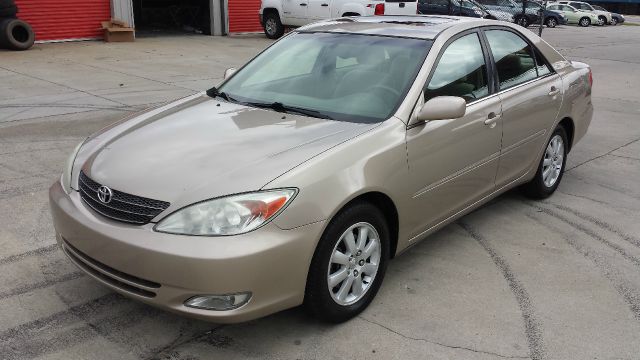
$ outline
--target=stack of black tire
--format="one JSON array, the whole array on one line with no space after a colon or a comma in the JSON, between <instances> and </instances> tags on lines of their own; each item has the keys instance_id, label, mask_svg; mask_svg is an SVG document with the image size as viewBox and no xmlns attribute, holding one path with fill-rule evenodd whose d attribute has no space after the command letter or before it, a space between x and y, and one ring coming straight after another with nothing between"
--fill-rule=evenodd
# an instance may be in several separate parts
<instances>
[{"instance_id":1,"label":"stack of black tire","mask_svg":"<svg viewBox=\"0 0 640 360\"><path fill-rule=\"evenodd\" d=\"M14 1L15 0L0 0L0 48L4 48L12 50L28 50L33 44L35 39L35 35L30 25L27 23L17 18L18 9Z\"/></svg>"}]
</instances>

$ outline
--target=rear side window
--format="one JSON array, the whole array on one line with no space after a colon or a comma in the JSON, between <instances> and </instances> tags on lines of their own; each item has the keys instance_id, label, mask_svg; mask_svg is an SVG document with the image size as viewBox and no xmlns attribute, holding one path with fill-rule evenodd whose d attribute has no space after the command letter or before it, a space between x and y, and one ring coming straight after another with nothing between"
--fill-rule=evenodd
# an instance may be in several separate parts
<instances>
[{"instance_id":1,"label":"rear side window","mask_svg":"<svg viewBox=\"0 0 640 360\"><path fill-rule=\"evenodd\" d=\"M487 68L478 34L474 33L461 37L450 44L443 53L424 92L425 94L425 101L437 96L455 96L462 97L468 102L484 97L488 94Z\"/></svg>"},{"instance_id":2,"label":"rear side window","mask_svg":"<svg viewBox=\"0 0 640 360\"><path fill-rule=\"evenodd\" d=\"M531 46L519 36L512 32L503 30L489 30L485 32L488 41L495 61L499 83L499 90L503 90L524 83L537 77L537 72L535 60Z\"/></svg>"},{"instance_id":3,"label":"rear side window","mask_svg":"<svg viewBox=\"0 0 640 360\"><path fill-rule=\"evenodd\" d=\"M534 49L536 61L536 65L538 76L541 77L549 74L552 72L551 70L544 59L543 55L542 55L538 49Z\"/></svg>"}]
</instances>

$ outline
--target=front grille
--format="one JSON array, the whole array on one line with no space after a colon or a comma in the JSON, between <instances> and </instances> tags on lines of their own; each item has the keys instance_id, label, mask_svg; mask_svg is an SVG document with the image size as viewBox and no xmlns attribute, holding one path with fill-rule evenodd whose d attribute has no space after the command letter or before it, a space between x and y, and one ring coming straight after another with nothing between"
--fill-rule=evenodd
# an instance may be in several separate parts
<instances>
[{"instance_id":1,"label":"front grille","mask_svg":"<svg viewBox=\"0 0 640 360\"><path fill-rule=\"evenodd\" d=\"M159 283L154 282L133 276L112 268L88 256L63 239L63 247L64 251L76 265L86 272L96 277L110 285L140 296L151 298L156 297L156 293L152 291L161 287Z\"/></svg>"},{"instance_id":2,"label":"front grille","mask_svg":"<svg viewBox=\"0 0 640 360\"><path fill-rule=\"evenodd\" d=\"M79 188L81 197L85 203L95 211L100 214L111 219L123 222L135 224L145 224L149 222L163 211L169 207L170 203L137 196L125 193L112 189L113 195L109 203L104 203L98 199L98 190L102 185L92 180L81 171L79 178Z\"/></svg>"}]
</instances>

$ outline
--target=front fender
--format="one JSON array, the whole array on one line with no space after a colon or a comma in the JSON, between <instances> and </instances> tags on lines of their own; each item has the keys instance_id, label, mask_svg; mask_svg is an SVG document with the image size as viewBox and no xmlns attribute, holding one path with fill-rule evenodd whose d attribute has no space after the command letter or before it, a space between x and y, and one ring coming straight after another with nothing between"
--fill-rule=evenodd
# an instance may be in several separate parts
<instances>
[{"instance_id":1,"label":"front fender","mask_svg":"<svg viewBox=\"0 0 640 360\"><path fill-rule=\"evenodd\" d=\"M283 13L282 8L282 1L280 0L263 0L261 3L261 7L259 12L261 16L263 14L265 9L275 9L281 17Z\"/></svg>"}]
</instances>

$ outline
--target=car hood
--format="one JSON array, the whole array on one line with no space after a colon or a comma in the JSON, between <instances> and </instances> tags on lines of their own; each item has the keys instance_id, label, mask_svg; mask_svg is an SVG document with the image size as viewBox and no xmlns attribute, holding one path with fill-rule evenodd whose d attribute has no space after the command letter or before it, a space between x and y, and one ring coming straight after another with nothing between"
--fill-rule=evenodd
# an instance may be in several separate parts
<instances>
[{"instance_id":1,"label":"car hood","mask_svg":"<svg viewBox=\"0 0 640 360\"><path fill-rule=\"evenodd\" d=\"M78 155L73 175L77 179L80 167L94 181L125 193L171 202L169 210L202 200L242 192L257 190L278 176L318 154L378 125L325 120L255 108L213 99L205 95L199 94L116 125L104 130L87 141Z\"/></svg>"}]
</instances>

